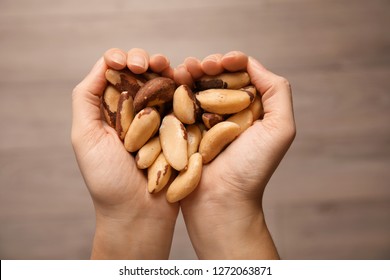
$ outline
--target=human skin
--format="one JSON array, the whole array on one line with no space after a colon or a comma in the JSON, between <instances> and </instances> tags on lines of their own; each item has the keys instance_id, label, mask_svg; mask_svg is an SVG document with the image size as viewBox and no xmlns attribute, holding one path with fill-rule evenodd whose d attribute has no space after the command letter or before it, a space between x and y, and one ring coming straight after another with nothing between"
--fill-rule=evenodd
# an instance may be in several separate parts
<instances>
[{"instance_id":1,"label":"human skin","mask_svg":"<svg viewBox=\"0 0 390 280\"><path fill-rule=\"evenodd\" d=\"M109 49L91 72L73 91L73 115L72 140L79 165L95 205L97 225L93 247L92 258L137 259L162 259L168 257L175 223L179 208L178 203L170 204L166 202L165 191L152 195L147 192L145 175L135 167L134 159L125 150L115 131L102 121L99 108L101 95L106 84L103 73L108 67L119 70L126 67L135 73L143 73L149 68L175 80L177 84L186 84L192 86L195 80L204 74L216 74L226 71L233 71L247 70L253 83L261 95L264 108L264 118L258 121L237 138L228 148L209 164L204 166L200 184L190 196L179 202L191 240L199 259L275 259L279 258L276 248L267 227L262 206L262 200L265 187L295 137L295 125L293 113L291 90L287 80L268 71L257 61L240 52L210 55L202 60L190 57L174 70L169 65L169 60L164 56L159 54L151 56L142 49L133 49L127 52L117 49Z\"/></svg>"},{"instance_id":2,"label":"human skin","mask_svg":"<svg viewBox=\"0 0 390 280\"><path fill-rule=\"evenodd\" d=\"M194 192L180 202L181 208L190 238L197 254L200 259L278 259L279 256L266 224L262 203L265 188L269 180L293 141L296 131L293 112L291 88L287 80L270 72L253 58L248 58L242 52L233 52L225 55L216 55L209 61L211 57L207 57L197 66L184 67L175 72L175 79L184 81L188 84L192 84L194 79L199 76L199 68L205 73L217 74L226 70L235 71L246 69L258 91L261 95L264 108L264 118L257 121L233 142L215 159L211 163L204 166L200 184Z\"/></svg>"},{"instance_id":3,"label":"human skin","mask_svg":"<svg viewBox=\"0 0 390 280\"><path fill-rule=\"evenodd\" d=\"M93 259L168 259L175 225L179 209L179 203L171 204L166 201L165 191L151 196L147 190L147 180L143 172L137 168L133 156L126 151L115 130L102 121L100 107L102 94L106 86L105 73L108 67L115 69L122 69L126 67L137 73L144 73L149 66L159 72L172 72L167 58L162 55L149 56L143 49L132 49L127 54L117 49L109 49L95 65L91 71L83 81L74 88L72 96L73 115L72 132L71 138L77 161L84 179L92 198L96 214L96 227L91 257Z\"/></svg>"}]
</instances>

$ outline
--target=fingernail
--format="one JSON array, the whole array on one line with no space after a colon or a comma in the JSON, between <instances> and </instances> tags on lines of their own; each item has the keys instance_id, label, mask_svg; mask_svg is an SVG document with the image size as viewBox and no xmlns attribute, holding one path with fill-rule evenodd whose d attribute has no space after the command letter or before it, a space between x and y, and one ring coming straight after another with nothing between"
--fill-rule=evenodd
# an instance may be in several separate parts
<instances>
[{"instance_id":1,"label":"fingernail","mask_svg":"<svg viewBox=\"0 0 390 280\"><path fill-rule=\"evenodd\" d=\"M188 73L186 66L183 64L181 64L177 66L177 69L181 71L187 71Z\"/></svg>"},{"instance_id":2,"label":"fingernail","mask_svg":"<svg viewBox=\"0 0 390 280\"><path fill-rule=\"evenodd\" d=\"M146 66L146 62L144 57L137 55L135 55L130 58L130 64L135 65L133 66L138 66L142 68L145 68Z\"/></svg>"},{"instance_id":3,"label":"fingernail","mask_svg":"<svg viewBox=\"0 0 390 280\"><path fill-rule=\"evenodd\" d=\"M194 57L188 57L184 60L184 64L192 62L195 63L200 63L200 60L198 58Z\"/></svg>"},{"instance_id":4,"label":"fingernail","mask_svg":"<svg viewBox=\"0 0 390 280\"><path fill-rule=\"evenodd\" d=\"M207 61L217 62L217 57L214 55L212 55L206 58Z\"/></svg>"},{"instance_id":5,"label":"fingernail","mask_svg":"<svg viewBox=\"0 0 390 280\"><path fill-rule=\"evenodd\" d=\"M124 55L118 52L113 52L115 53L112 53L111 57L113 62L114 62L121 65L125 65L126 63L126 59Z\"/></svg>"},{"instance_id":6,"label":"fingernail","mask_svg":"<svg viewBox=\"0 0 390 280\"><path fill-rule=\"evenodd\" d=\"M177 66L173 71L175 77L182 76L184 72L185 74L186 72L186 68L181 64Z\"/></svg>"},{"instance_id":7,"label":"fingernail","mask_svg":"<svg viewBox=\"0 0 390 280\"><path fill-rule=\"evenodd\" d=\"M222 57L227 58L234 57L238 54L237 51L232 51L227 53Z\"/></svg>"}]
</instances>

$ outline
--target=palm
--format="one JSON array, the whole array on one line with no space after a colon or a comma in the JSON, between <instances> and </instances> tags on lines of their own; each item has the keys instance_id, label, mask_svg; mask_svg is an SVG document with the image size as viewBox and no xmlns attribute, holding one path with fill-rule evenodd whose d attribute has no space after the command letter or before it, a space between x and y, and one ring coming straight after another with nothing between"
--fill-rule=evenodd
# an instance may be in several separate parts
<instances>
[{"instance_id":1,"label":"palm","mask_svg":"<svg viewBox=\"0 0 390 280\"><path fill-rule=\"evenodd\" d=\"M133 156L128 153L114 130L101 120L100 99L106 85L105 74L107 67L104 63L96 65L87 78L75 88L73 102L74 112L72 131L73 143L77 158L87 185L95 203L99 205L101 209L119 211L126 214L135 209L147 210L153 216L177 217L178 209L178 204L170 205L165 198L164 191L158 194L150 195L147 190L147 180L143 171L137 168Z\"/></svg>"},{"instance_id":2,"label":"palm","mask_svg":"<svg viewBox=\"0 0 390 280\"><path fill-rule=\"evenodd\" d=\"M268 179L265 174L269 174L268 169L270 164L266 149L270 149L270 143L267 139L269 135L261 122L257 122L254 126L251 127L242 134L233 142L215 159L209 164L204 167L200 184L194 194L182 202L183 211L186 211L186 207L200 207L199 212L206 202L212 202L218 204L233 205L238 202L245 200L254 200L256 203L260 201L264 190L265 184ZM257 182L265 182L263 185Z\"/></svg>"},{"instance_id":3,"label":"palm","mask_svg":"<svg viewBox=\"0 0 390 280\"><path fill-rule=\"evenodd\" d=\"M197 191L182 204L184 209L191 204L196 205L211 201L226 205L232 205L236 202L250 200L256 203L260 202L266 185L288 148L295 134L294 125L289 123L293 118L290 110L282 111L292 106L285 100L281 101L280 96L286 93L287 99L291 93L289 85L285 80L271 74L253 62L248 64L247 70L253 83L259 92L262 92L262 100L265 112L263 119L256 122L244 132L234 141L215 159L203 169L202 178Z\"/></svg>"},{"instance_id":4,"label":"palm","mask_svg":"<svg viewBox=\"0 0 390 280\"><path fill-rule=\"evenodd\" d=\"M134 207L134 205L138 205L143 209L148 209L149 213L157 215L162 215L166 217L177 215L178 208L178 204L170 205L166 202L164 191L158 194L149 194L147 190L147 180L144 172L137 168L135 162L134 157L126 151L122 143L114 130L106 125L102 125L101 121L91 124L96 126L91 134L88 147L83 147L83 156L79 156L79 164L83 166L83 170L84 178L95 202L100 203L106 207L112 207L117 209L119 205L122 212L129 213Z\"/></svg>"},{"instance_id":5,"label":"palm","mask_svg":"<svg viewBox=\"0 0 390 280\"><path fill-rule=\"evenodd\" d=\"M261 122L257 122L255 126L250 128L242 134L233 142L227 148L209 167L218 179L218 187L227 188L226 191L231 192L237 191L243 195L253 197L251 196L261 194L263 190L263 186L259 185L258 182L262 182L265 171L266 153L266 147L270 143L266 143L266 132Z\"/></svg>"}]
</instances>

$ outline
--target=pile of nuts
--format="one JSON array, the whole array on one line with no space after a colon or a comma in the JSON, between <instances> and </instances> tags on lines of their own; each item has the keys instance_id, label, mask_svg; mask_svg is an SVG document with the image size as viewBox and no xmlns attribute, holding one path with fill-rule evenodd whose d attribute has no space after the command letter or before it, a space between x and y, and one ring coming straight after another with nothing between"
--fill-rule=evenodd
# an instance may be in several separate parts
<instances>
[{"instance_id":1,"label":"pile of nuts","mask_svg":"<svg viewBox=\"0 0 390 280\"><path fill-rule=\"evenodd\" d=\"M111 127L115 128L127 151L135 155L136 166L140 169L147 169L148 189L149 193L155 193L161 190L174 178L166 193L167 200L172 203L181 200L192 192L198 186L202 173L202 165L210 162L239 135L264 114L261 99L246 72L223 73L216 76L204 76L197 80L193 89L185 85L176 86L174 80L148 72L137 76L128 70L120 71L109 69L105 73L108 84L102 98L102 107L106 121Z\"/></svg>"}]
</instances>

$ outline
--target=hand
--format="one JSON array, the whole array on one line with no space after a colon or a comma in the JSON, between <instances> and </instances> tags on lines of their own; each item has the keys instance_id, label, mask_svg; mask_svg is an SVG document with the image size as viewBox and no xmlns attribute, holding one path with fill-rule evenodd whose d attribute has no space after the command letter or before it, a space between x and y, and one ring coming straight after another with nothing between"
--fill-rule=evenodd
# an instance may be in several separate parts
<instances>
[{"instance_id":1,"label":"hand","mask_svg":"<svg viewBox=\"0 0 390 280\"><path fill-rule=\"evenodd\" d=\"M108 67L119 70L127 67L136 74L145 72L149 67L156 72L172 76L173 70L169 65L169 61L164 55L155 55L151 57L142 49L133 49L126 53L118 49L109 49L95 65L86 78L73 90L72 101L73 110L72 141L78 164L92 198L96 213L96 229L92 254L92 258L129 259L166 259L169 255L174 228L179 209L178 204L170 204L166 201L165 191L151 196L147 190L147 180L143 172L137 168L133 156L126 151L115 130L102 120L100 107L102 94L106 86L105 73Z\"/></svg>"},{"instance_id":2,"label":"hand","mask_svg":"<svg viewBox=\"0 0 390 280\"><path fill-rule=\"evenodd\" d=\"M235 71L247 69L253 83L261 95L264 109L264 118L256 122L233 142L213 161L204 167L201 181L197 189L189 196L180 202L182 211L191 241L199 258L206 259L255 259L262 258L271 259L278 258L278 254L265 222L262 206L262 197L267 183L295 137L295 127L290 86L287 80L268 71L257 61L240 52L232 52L223 56L218 54L207 57L201 62L193 58L187 59L184 64L174 71L175 79L191 85L195 79L205 74L215 75L226 70Z\"/></svg>"}]
</instances>

